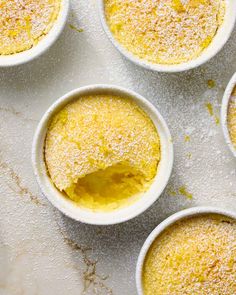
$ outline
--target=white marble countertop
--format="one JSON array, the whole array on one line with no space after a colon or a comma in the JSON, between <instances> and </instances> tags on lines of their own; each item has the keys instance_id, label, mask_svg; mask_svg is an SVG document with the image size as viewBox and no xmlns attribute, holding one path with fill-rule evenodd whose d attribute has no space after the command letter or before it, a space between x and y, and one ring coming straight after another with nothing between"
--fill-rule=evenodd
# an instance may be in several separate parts
<instances>
[{"instance_id":1,"label":"white marble countertop","mask_svg":"<svg viewBox=\"0 0 236 295\"><path fill-rule=\"evenodd\" d=\"M68 23L62 35L53 47L40 58L28 64L13 68L0 69L0 201L0 295L64 295L97 294L132 295L136 294L134 275L137 256L144 241L151 231L165 218L178 210L199 205L211 205L236 210L236 162L225 144L220 125L216 125L215 118L219 116L221 99L225 86L236 69L236 28L228 43L220 54L202 67L188 72L177 74L161 74L150 72L132 64L121 56L111 44L101 27L99 19L96 0L73 0ZM78 223L64 216L51 206L40 192L34 177L31 165L31 145L34 132L38 121L47 108L58 98L74 88L95 83L115 84L137 91L156 105L165 118L173 135L175 147L175 161L173 173L168 187L159 200L147 212L127 223L106 227L91 226ZM193 195L192 199L185 198L178 190L183 186ZM206 103L212 103L215 116L210 116ZM216 86L209 90L207 80L216 80ZM70 25L82 30L76 31Z\"/></svg>"}]
</instances>

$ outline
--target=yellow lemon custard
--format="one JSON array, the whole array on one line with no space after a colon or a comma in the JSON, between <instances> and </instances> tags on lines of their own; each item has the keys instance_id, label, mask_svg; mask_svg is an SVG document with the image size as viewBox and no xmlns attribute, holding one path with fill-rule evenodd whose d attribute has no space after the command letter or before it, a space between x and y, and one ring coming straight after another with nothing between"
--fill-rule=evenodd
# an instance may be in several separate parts
<instances>
[{"instance_id":1,"label":"yellow lemon custard","mask_svg":"<svg viewBox=\"0 0 236 295\"><path fill-rule=\"evenodd\" d=\"M197 216L177 222L165 230L153 243L146 257L143 268L143 283L144 295L224 295L232 295L236 294L236 220L216 214Z\"/></svg>"},{"instance_id":2,"label":"yellow lemon custard","mask_svg":"<svg viewBox=\"0 0 236 295\"><path fill-rule=\"evenodd\" d=\"M61 0L0 0L0 55L9 55L28 50L37 44L41 39L44 36L49 32L57 18L61 7Z\"/></svg>"},{"instance_id":3,"label":"yellow lemon custard","mask_svg":"<svg viewBox=\"0 0 236 295\"><path fill-rule=\"evenodd\" d=\"M236 148L236 87L235 87L233 92L229 103L228 116L228 128L231 140L235 148Z\"/></svg>"},{"instance_id":4,"label":"yellow lemon custard","mask_svg":"<svg viewBox=\"0 0 236 295\"><path fill-rule=\"evenodd\" d=\"M155 126L147 114L135 103L131 99L107 94L79 97L73 102L67 105L53 117L48 130L45 143L45 159L49 174L54 185L70 199L75 202L78 206L96 211L110 211L128 206L140 198L143 193L148 190L156 174L161 155L160 142L159 136Z\"/></svg>"},{"instance_id":5,"label":"yellow lemon custard","mask_svg":"<svg viewBox=\"0 0 236 295\"><path fill-rule=\"evenodd\" d=\"M212 41L219 27L223 22L225 11L225 0L129 0L104 0L106 21L115 39L127 50L137 57L154 64L178 64L192 60L198 57L202 52Z\"/></svg>"}]
</instances>

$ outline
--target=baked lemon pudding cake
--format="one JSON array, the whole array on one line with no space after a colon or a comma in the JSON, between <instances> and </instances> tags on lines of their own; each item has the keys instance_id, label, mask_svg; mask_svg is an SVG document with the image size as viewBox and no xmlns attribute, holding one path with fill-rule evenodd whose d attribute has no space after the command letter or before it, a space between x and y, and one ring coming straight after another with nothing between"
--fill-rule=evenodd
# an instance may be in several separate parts
<instances>
[{"instance_id":1,"label":"baked lemon pudding cake","mask_svg":"<svg viewBox=\"0 0 236 295\"><path fill-rule=\"evenodd\" d=\"M34 46L49 32L57 18L58 17L61 5L61 0L0 0L0 55L9 55L28 50Z\"/></svg>"},{"instance_id":2,"label":"baked lemon pudding cake","mask_svg":"<svg viewBox=\"0 0 236 295\"><path fill-rule=\"evenodd\" d=\"M143 283L144 295L194 295L232 295L236 294L236 221L221 215L215 214L194 217L177 222L165 230L153 243L146 257L143 268Z\"/></svg>"},{"instance_id":3,"label":"baked lemon pudding cake","mask_svg":"<svg viewBox=\"0 0 236 295\"><path fill-rule=\"evenodd\" d=\"M104 0L106 21L115 39L127 50L139 58L155 64L178 64L190 61L198 57L202 52L211 43L224 19L225 9L225 0L124 0Z\"/></svg>"},{"instance_id":4,"label":"baked lemon pudding cake","mask_svg":"<svg viewBox=\"0 0 236 295\"><path fill-rule=\"evenodd\" d=\"M80 97L67 105L53 117L48 129L45 142L45 161L50 178L58 190L64 193L66 197L75 202L78 206L96 211L110 211L127 206L139 199L144 192L148 190L156 175L161 155L160 139L155 126L147 114L134 102L128 98L105 94Z\"/></svg>"},{"instance_id":5,"label":"baked lemon pudding cake","mask_svg":"<svg viewBox=\"0 0 236 295\"><path fill-rule=\"evenodd\" d=\"M236 87L235 87L232 94L229 104L228 115L228 128L231 140L235 148L236 148Z\"/></svg>"}]
</instances>

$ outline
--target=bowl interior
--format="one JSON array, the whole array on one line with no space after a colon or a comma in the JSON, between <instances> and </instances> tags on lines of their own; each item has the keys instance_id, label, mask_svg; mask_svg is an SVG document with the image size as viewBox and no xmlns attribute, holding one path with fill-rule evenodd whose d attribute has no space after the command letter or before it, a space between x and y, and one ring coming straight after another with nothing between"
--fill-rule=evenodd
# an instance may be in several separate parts
<instances>
[{"instance_id":1,"label":"bowl interior","mask_svg":"<svg viewBox=\"0 0 236 295\"><path fill-rule=\"evenodd\" d=\"M147 254L151 246L158 236L166 229L178 221L191 217L198 215L217 214L226 216L236 220L236 213L232 212L226 210L213 207L194 207L196 208L192 208L184 210L174 214L166 219L155 228L148 237L145 242L140 252L137 263L136 270L136 282L138 293L138 295L143 295L142 278L142 271L144 262Z\"/></svg>"},{"instance_id":2,"label":"bowl interior","mask_svg":"<svg viewBox=\"0 0 236 295\"><path fill-rule=\"evenodd\" d=\"M65 214L76 220L86 223L95 224L111 224L123 222L132 218L140 214L153 204L161 194L165 187L169 179L172 170L173 162L173 146L170 133L166 124L162 117L152 104L142 97L135 93L121 88L102 85L96 85L78 89L66 95L54 103L51 107L45 114L40 122L34 138L32 159L35 173L39 184L45 196L50 200L52 204ZM100 93L115 94L131 98L151 117L159 133L161 144L161 160L158 167L158 172L150 188L140 199L130 206L114 211L106 213L95 212L78 207L75 203L66 198L56 189L47 173L44 158L44 143L48 125L51 117L67 104L80 96L90 94L98 94Z\"/></svg>"},{"instance_id":3,"label":"bowl interior","mask_svg":"<svg viewBox=\"0 0 236 295\"><path fill-rule=\"evenodd\" d=\"M179 72L189 70L193 68L197 67L203 64L209 60L217 54L222 48L225 44L229 38L233 30L236 20L236 0L226 0L226 10L225 17L223 23L218 30L213 40L209 46L205 49L199 57L188 62L183 63L179 64L168 65L160 64L154 64L147 61L141 59L137 57L123 47L113 36L106 21L104 5L104 0L99 0L99 7L101 20L103 27L109 38L116 48L127 58L136 64L148 69L160 72Z\"/></svg>"},{"instance_id":4,"label":"bowl interior","mask_svg":"<svg viewBox=\"0 0 236 295\"><path fill-rule=\"evenodd\" d=\"M35 58L39 56L49 48L56 40L62 31L65 25L67 18L69 10L69 0L62 0L61 3L61 8L58 17L49 32L40 40L38 44L34 46L30 49L22 52L10 55L0 55L0 67L5 67L19 65L30 61Z\"/></svg>"},{"instance_id":5,"label":"bowl interior","mask_svg":"<svg viewBox=\"0 0 236 295\"><path fill-rule=\"evenodd\" d=\"M228 114L229 104L232 97L232 93L234 89L236 86L236 72L231 79L225 91L223 98L221 109L221 123L225 139L228 146L235 157L236 157L236 150L234 146L230 137L228 126Z\"/></svg>"}]
</instances>

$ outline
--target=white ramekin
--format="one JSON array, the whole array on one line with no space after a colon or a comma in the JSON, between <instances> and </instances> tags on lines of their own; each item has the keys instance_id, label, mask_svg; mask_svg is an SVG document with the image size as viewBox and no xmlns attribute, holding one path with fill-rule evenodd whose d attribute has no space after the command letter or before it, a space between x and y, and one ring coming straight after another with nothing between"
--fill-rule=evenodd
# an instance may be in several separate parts
<instances>
[{"instance_id":1,"label":"white ramekin","mask_svg":"<svg viewBox=\"0 0 236 295\"><path fill-rule=\"evenodd\" d=\"M166 219L156 227L148 237L145 242L140 252L137 263L136 270L136 283L138 294L139 295L144 295L142 285L142 275L143 265L147 254L151 246L158 236L166 229L173 224L180 220L190 217L198 215L207 214L220 214L231 218L236 219L236 212L231 212L224 209L217 208L213 207L195 207L193 208L187 209L179 212L172 215Z\"/></svg>"},{"instance_id":2,"label":"white ramekin","mask_svg":"<svg viewBox=\"0 0 236 295\"><path fill-rule=\"evenodd\" d=\"M224 136L227 144L234 156L236 157L236 150L231 140L228 127L228 111L229 105L232 95L233 90L236 85L236 73L235 73L228 84L223 97L221 109L221 123L223 131Z\"/></svg>"},{"instance_id":3,"label":"white ramekin","mask_svg":"<svg viewBox=\"0 0 236 295\"><path fill-rule=\"evenodd\" d=\"M104 0L99 0L99 10L101 22L104 30L115 47L128 59L136 64L145 68L151 70L159 72L180 72L192 69L197 67L205 63L215 56L223 47L228 40L233 30L235 24L236 18L236 0L226 0L226 12L225 17L223 23L218 30L213 40L209 46L204 50L200 56L195 59L185 63L169 65L159 64L154 64L139 58L134 55L122 46L113 36L106 21L106 18L104 8Z\"/></svg>"},{"instance_id":4,"label":"white ramekin","mask_svg":"<svg viewBox=\"0 0 236 295\"><path fill-rule=\"evenodd\" d=\"M0 67L7 67L14 66L26 63L38 57L51 47L52 45L57 39L64 28L64 27L66 23L69 10L69 4L70 0L61 0L61 8L57 19L48 33L41 39L37 45L32 47L31 49L18 53L10 55L0 55Z\"/></svg>"},{"instance_id":5,"label":"white ramekin","mask_svg":"<svg viewBox=\"0 0 236 295\"><path fill-rule=\"evenodd\" d=\"M34 171L39 185L43 193L54 206L66 215L78 221L89 224L104 225L120 223L135 217L143 212L157 200L165 188L170 177L173 165L173 146L171 136L168 128L163 118L154 106L146 99L134 92L120 87L108 85L92 85L77 89L67 94L55 102L46 112L38 125L33 142L32 153L32 159ZM48 125L53 115L55 114L67 104L77 98L84 95L101 94L105 93L118 95L128 97L133 100L149 115L156 127L159 133L161 144L161 160L158 167L158 172L149 190L135 203L125 208L106 213L95 212L81 208L71 201L63 196L63 194L54 186L47 173L44 158L44 146Z\"/></svg>"}]
</instances>

